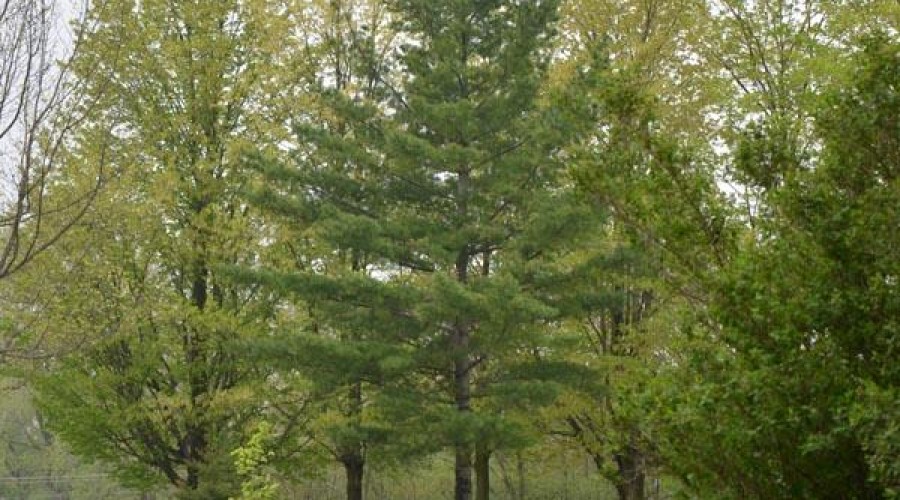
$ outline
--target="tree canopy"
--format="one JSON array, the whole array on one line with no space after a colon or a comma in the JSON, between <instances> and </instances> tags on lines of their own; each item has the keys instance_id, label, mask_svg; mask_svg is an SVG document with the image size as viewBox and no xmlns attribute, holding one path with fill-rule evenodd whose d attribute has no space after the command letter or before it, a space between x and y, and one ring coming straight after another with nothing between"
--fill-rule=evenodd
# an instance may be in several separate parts
<instances>
[{"instance_id":1,"label":"tree canopy","mask_svg":"<svg viewBox=\"0 0 900 500\"><path fill-rule=\"evenodd\" d=\"M31 415L36 423L16 433L2 426L10 474L31 474L35 467L11 468L12 455L113 477L132 489L182 498L326 498L319 486L335 473L348 500L399 496L400 478L428 477L427 497L452 493L455 499L526 498L554 474L572 475L571 457L589 465L591 491L630 500L676 495L705 498L893 498L900 494L900 372L898 360L900 193L900 5L886 0L850 2L595 0L108 0L90 3L75 24L74 51L51 63L47 10L9 0L0 4L0 160L13 159L11 197L0 199L0 328L5 377L25 389L1 400L6 415ZM18 443L39 431L40 447ZM397 484L375 488L379 476Z\"/></svg>"}]
</instances>

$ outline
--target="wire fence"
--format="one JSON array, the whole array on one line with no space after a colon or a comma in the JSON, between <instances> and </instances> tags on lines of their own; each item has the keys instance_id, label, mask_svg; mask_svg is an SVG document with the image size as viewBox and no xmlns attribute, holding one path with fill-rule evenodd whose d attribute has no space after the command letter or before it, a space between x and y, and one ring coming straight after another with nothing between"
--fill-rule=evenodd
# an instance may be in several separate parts
<instances>
[{"instance_id":1,"label":"wire fence","mask_svg":"<svg viewBox=\"0 0 900 500\"><path fill-rule=\"evenodd\" d=\"M613 485L599 474L591 460L576 456L560 457L550 460L526 460L512 456L499 458L491 463L491 497L495 500L596 500L617 499L617 493ZM98 472L66 475L0 476L0 500L166 500L173 497L170 491L144 493L128 489L117 483L113 475ZM434 500L451 499L453 495L452 461L439 458L430 462L406 469L385 469L369 468L364 481L364 499L369 500ZM343 470L334 466L318 477L280 484L279 497L288 500L345 500L346 494ZM645 497L649 500L665 500L670 497L664 484L658 478L649 477L645 485Z\"/></svg>"}]
</instances>

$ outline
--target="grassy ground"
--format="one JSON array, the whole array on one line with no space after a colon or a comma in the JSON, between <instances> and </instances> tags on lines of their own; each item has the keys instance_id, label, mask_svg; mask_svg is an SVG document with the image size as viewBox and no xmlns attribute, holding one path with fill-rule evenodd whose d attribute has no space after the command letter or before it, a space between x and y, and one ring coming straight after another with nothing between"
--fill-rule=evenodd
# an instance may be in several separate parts
<instances>
[{"instance_id":1,"label":"grassy ground","mask_svg":"<svg viewBox=\"0 0 900 500\"><path fill-rule=\"evenodd\" d=\"M604 500L617 498L614 487L598 474L592 461L585 455L572 450L550 454L534 452L527 454L496 455L491 463L491 496L493 500ZM453 469L452 458L448 455L439 455L405 470L369 470L365 479L366 498L372 500L430 500L453 499ZM345 486L342 469L334 468L317 478L298 485L282 485L281 492L284 498L300 500L343 500ZM659 499L669 497L661 492L657 492L653 481L648 481L648 493Z\"/></svg>"}]
</instances>

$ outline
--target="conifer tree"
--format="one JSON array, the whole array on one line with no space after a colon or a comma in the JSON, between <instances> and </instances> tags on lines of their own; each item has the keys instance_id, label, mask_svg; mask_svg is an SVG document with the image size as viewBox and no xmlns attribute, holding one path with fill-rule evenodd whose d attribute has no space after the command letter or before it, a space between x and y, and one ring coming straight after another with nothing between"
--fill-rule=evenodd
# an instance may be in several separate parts
<instances>
[{"instance_id":1,"label":"conifer tree","mask_svg":"<svg viewBox=\"0 0 900 500\"><path fill-rule=\"evenodd\" d=\"M396 370L373 404L386 422L407 436L427 436L427 441L407 444L420 450L455 449L455 498L471 499L473 467L478 469L479 499L489 496L489 455L496 449L527 444L529 427L511 416L515 410L551 401L556 386L573 372L555 357L554 340L548 335L559 316L547 286L562 269L552 266L553 256L565 249L586 226L577 222L584 213L571 196L560 154L563 144L577 134L585 116L574 114L543 92L557 3L497 1L388 2L398 40L404 41L393 64L368 64L371 80L324 95L329 116L341 123L308 121L300 127L295 165L263 164L272 186L256 201L322 228L315 232L331 251L298 272L272 270L247 274L322 306L324 321L344 334L364 325L342 349L369 354L369 374ZM352 272L331 275L320 268L341 255Z\"/></svg>"},{"instance_id":2,"label":"conifer tree","mask_svg":"<svg viewBox=\"0 0 900 500\"><path fill-rule=\"evenodd\" d=\"M300 78L312 89L307 108L294 117L296 163L259 162L265 180L249 192L249 200L269 214L268 222L277 229L276 245L292 258L284 265L236 272L250 282L262 282L291 296L298 312L290 323L282 323L275 338L253 343L251 351L279 369L299 375L288 390L307 403L284 413L288 420L306 417L310 424L298 431L312 440L345 470L347 499L362 499L365 467L372 455L391 458L387 441L404 441L380 418L378 396L388 383L401 383L402 368L409 364L407 348L388 341L398 322L384 321L377 315L388 312L359 300L361 294L386 306L399 291L373 279L372 270L384 268L385 258L377 252L371 220L377 219L380 203L362 179L376 156L362 145L362 123L372 116L372 109L354 105L354 101L378 102L384 98L384 89L378 84L391 41L387 11L377 2L332 2L310 5L312 23L307 23L308 58L316 63ZM296 448L300 435L283 435L287 448Z\"/></svg>"},{"instance_id":3,"label":"conifer tree","mask_svg":"<svg viewBox=\"0 0 900 500\"><path fill-rule=\"evenodd\" d=\"M458 500L471 498L473 465L479 466L482 497L486 494L489 448L509 430L509 422L481 406L492 391L486 375L503 354L541 348L541 324L555 313L529 288L528 261L551 249L540 238L565 220L550 206L561 179L560 164L554 156L563 141L553 115L540 107L540 94L557 7L555 2L470 1L448 2L401 1L393 3L401 33L412 40L401 59L408 72L398 93L396 126L385 134L386 188L394 203L392 218L407 232L411 255L421 256L427 269L416 284L424 297L419 313L430 322L431 331L423 332L420 348L425 363L443 373L434 380L450 395L446 411L434 414L435 434L455 449L455 495Z\"/></svg>"}]
</instances>

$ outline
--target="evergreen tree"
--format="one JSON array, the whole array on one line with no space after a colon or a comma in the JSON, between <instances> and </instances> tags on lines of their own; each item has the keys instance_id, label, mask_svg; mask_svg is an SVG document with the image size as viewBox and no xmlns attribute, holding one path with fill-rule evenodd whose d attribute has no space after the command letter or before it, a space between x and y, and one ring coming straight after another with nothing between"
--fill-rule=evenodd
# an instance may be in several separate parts
<instances>
[{"instance_id":1,"label":"evergreen tree","mask_svg":"<svg viewBox=\"0 0 900 500\"><path fill-rule=\"evenodd\" d=\"M316 352L326 360L334 352L352 353L356 360L345 359L347 381L375 377L384 383L370 404L383 419L406 436L427 436L409 447L433 451L449 445L455 450L455 497L471 499L473 465L479 470L479 498L487 498L490 453L499 448L522 446L531 432L514 410L549 403L559 382L573 378L549 334L559 316L546 285L560 269L552 267L553 257L568 246L586 225L576 222L585 212L572 197L559 152L585 121L556 102L558 96L542 94L556 13L555 2L454 2L389 2L397 38L404 41L396 62L362 59L362 78L323 96L331 121L300 125L296 166L265 163L262 168L276 184L256 200L317 228L314 233L326 250L299 272L250 272L250 277L290 291L319 310L316 323L334 328L335 344ZM326 85L359 69L343 67L325 76ZM329 272L339 260L344 270Z\"/></svg>"},{"instance_id":2,"label":"evergreen tree","mask_svg":"<svg viewBox=\"0 0 900 500\"><path fill-rule=\"evenodd\" d=\"M358 107L355 102L384 103L384 88L380 85L391 39L387 11L377 2L335 2L310 6L314 22L306 25L310 71L300 76L311 90L307 107L293 118L296 136L292 143L297 164L274 161L257 162L265 180L247 191L249 200L269 214L268 223L277 229L275 243L290 258L264 270L240 268L235 274L250 282L262 282L293 297L294 318L279 325L277 336L248 346L260 359L278 368L290 382L285 390L306 403L269 417L282 423L305 419L305 427L282 425L285 448L281 454L288 456L307 437L346 470L347 499L362 499L365 465L374 455L388 462L398 456L389 449L404 448L405 438L387 424L380 413L379 395L386 385L408 382L409 350L392 340L398 321L384 321L402 290L374 279L373 269L382 269L387 263L377 250L379 244L370 219L377 219L382 203L364 179L376 156L363 147L365 120L372 118L372 108ZM369 300L377 300L380 305L374 308Z\"/></svg>"},{"instance_id":3,"label":"evergreen tree","mask_svg":"<svg viewBox=\"0 0 900 500\"><path fill-rule=\"evenodd\" d=\"M534 351L546 346L541 323L555 314L531 287L528 262L547 251L547 233L565 230L565 216L552 209L563 179L557 154L564 141L552 110L541 109L539 93L547 63L557 8L555 2L432 2L402 1L393 3L401 35L411 39L402 58L407 74L398 91L396 126L385 133L385 187L392 200L391 218L404 229L411 254L419 257L431 272L421 273L416 284L424 298L417 311L431 323L420 339L419 357L440 375L434 380L449 396L447 411L435 411L433 435L455 449L455 494L458 499L471 498L473 453L482 485L487 486L487 462L492 446L502 446L505 433L515 432L503 415L487 411L487 401L503 384L492 384L489 375L505 354ZM506 372L506 383L513 383L517 374Z\"/></svg>"}]
</instances>

